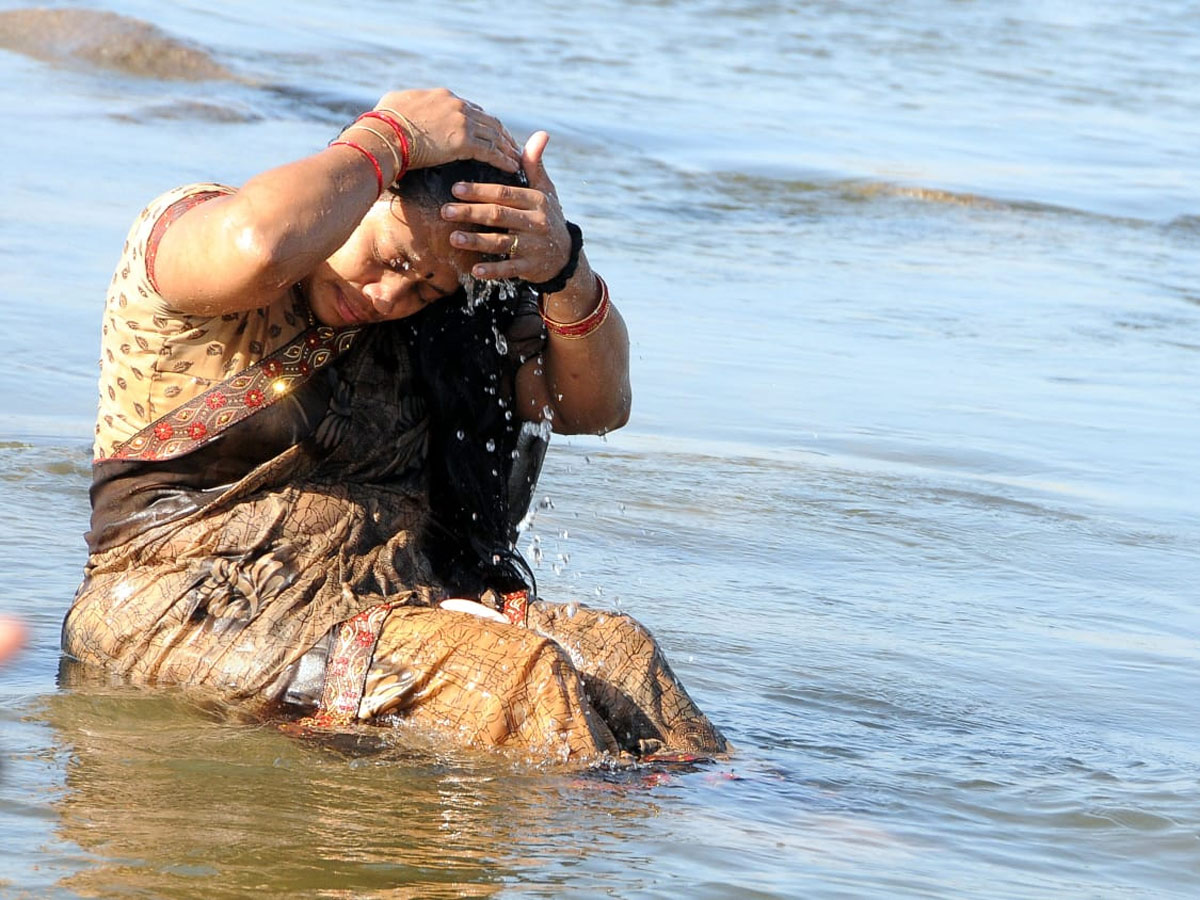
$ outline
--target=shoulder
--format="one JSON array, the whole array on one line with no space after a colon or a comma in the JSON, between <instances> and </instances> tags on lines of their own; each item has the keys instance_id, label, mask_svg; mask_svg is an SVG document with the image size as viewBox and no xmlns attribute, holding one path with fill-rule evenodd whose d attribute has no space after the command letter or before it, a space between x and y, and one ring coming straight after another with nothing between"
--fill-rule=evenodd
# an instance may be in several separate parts
<instances>
[{"instance_id":1,"label":"shoulder","mask_svg":"<svg viewBox=\"0 0 1200 900\"><path fill-rule=\"evenodd\" d=\"M162 193L148 203L135 218L126 237L108 292L109 306L124 308L133 305L160 313L167 312L166 305L157 290L154 279L154 260L162 234L174 219L187 209L214 197L234 193L235 189L223 184L204 182L180 186Z\"/></svg>"},{"instance_id":2,"label":"shoulder","mask_svg":"<svg viewBox=\"0 0 1200 900\"><path fill-rule=\"evenodd\" d=\"M162 236L172 223L187 211L215 197L235 193L235 189L223 184L205 182L191 184L175 188L161 194L149 203L137 217L126 244L126 250L140 251L147 283L158 293L154 281L154 262Z\"/></svg>"}]
</instances>

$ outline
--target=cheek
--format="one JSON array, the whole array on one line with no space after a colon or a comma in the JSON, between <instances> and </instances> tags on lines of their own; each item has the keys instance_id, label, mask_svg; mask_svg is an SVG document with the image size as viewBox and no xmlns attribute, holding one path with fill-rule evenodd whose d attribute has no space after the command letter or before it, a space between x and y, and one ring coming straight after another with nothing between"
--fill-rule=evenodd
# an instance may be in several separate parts
<instances>
[{"instance_id":1,"label":"cheek","mask_svg":"<svg viewBox=\"0 0 1200 900\"><path fill-rule=\"evenodd\" d=\"M368 280L373 264L371 233L361 224L338 249L324 262L317 268L316 272L324 272L335 277L360 284Z\"/></svg>"}]
</instances>

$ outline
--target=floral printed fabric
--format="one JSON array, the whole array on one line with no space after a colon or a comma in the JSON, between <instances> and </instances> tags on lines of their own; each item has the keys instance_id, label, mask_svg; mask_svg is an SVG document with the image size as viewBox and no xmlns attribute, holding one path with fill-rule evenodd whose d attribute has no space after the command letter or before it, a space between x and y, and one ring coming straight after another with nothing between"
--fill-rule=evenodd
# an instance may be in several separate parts
<instances>
[{"instance_id":1,"label":"floral printed fabric","mask_svg":"<svg viewBox=\"0 0 1200 900\"><path fill-rule=\"evenodd\" d=\"M186 315L173 310L156 289L151 274L156 245L150 238L161 218L187 205L191 198L210 198L234 192L229 186L203 182L168 191L149 204L134 221L108 290L102 327L98 412L93 453L98 460L112 455L117 447L163 414L258 361L294 339L307 327L307 306L295 292L269 307L216 316Z\"/></svg>"}]
</instances>

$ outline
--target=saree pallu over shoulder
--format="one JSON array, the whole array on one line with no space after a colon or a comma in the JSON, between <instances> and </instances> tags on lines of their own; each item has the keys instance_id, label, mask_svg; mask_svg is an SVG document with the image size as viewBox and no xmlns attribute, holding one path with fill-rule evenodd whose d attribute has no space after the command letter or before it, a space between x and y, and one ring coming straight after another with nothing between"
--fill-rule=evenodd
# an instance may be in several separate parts
<instances>
[{"instance_id":1,"label":"saree pallu over shoulder","mask_svg":"<svg viewBox=\"0 0 1200 900\"><path fill-rule=\"evenodd\" d=\"M287 689L293 665L336 625L381 602L429 604L441 594L419 545L428 517L424 468L427 423L423 405L413 393L411 366L404 341L394 329L380 325L354 337L343 333L305 335L278 351L285 361L268 358L190 401L189 424L204 423L207 433L183 446L149 435L141 450L148 458L109 459L97 464L93 498L109 492L116 500L96 505L85 577L63 627L63 651L79 660L100 665L139 682L187 684L234 698L276 699ZM239 406L239 415L221 419L230 402L214 405L210 398L258 389L258 384L285 384L272 403ZM241 445L272 449L266 459L228 451ZM176 409L147 429L171 421ZM104 518L119 509L119 521ZM242 469L229 471L231 457Z\"/></svg>"},{"instance_id":2,"label":"saree pallu over shoulder","mask_svg":"<svg viewBox=\"0 0 1200 900\"><path fill-rule=\"evenodd\" d=\"M189 454L220 435L223 431L270 406L348 350L361 332L360 328L336 329L326 326L313 326L279 349L225 382L215 385L162 416L116 447L108 459L164 460ZM106 457L97 457L96 462L103 462Z\"/></svg>"}]
</instances>

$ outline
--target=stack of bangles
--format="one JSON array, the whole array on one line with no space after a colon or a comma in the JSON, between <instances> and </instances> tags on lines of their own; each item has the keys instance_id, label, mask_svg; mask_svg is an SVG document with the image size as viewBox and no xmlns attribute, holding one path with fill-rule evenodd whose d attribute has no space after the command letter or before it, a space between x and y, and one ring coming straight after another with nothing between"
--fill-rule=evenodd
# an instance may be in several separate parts
<instances>
[{"instance_id":1,"label":"stack of bangles","mask_svg":"<svg viewBox=\"0 0 1200 900\"><path fill-rule=\"evenodd\" d=\"M411 123L401 114L392 109L383 108L371 110L358 116L352 124L343 130L343 134L356 129L369 132L381 141L392 154L394 176L389 184L399 181L408 169L410 164L413 131ZM357 151L372 165L377 180L378 196L382 196L386 188L383 170L378 158L361 144L340 137L330 142L328 146L347 146ZM387 126L395 136L395 143L382 132L364 123L364 120L376 120Z\"/></svg>"},{"instance_id":2,"label":"stack of bangles","mask_svg":"<svg viewBox=\"0 0 1200 900\"><path fill-rule=\"evenodd\" d=\"M548 331L563 338L575 340L586 338L602 326L607 319L611 306L609 291L606 283L602 277L595 273L595 278L600 291L600 299L594 310L582 319L571 323L560 323L548 317L545 308L545 294L539 300L539 311Z\"/></svg>"}]
</instances>

